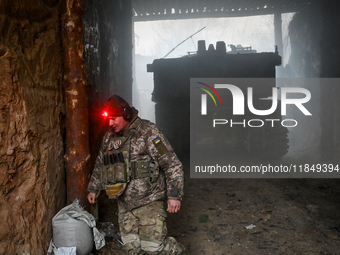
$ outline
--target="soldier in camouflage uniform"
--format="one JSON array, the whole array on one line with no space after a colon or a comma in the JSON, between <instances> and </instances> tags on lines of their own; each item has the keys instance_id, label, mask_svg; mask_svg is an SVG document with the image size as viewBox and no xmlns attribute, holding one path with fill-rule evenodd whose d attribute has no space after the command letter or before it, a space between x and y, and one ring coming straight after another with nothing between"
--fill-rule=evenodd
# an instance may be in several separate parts
<instances>
[{"instance_id":1,"label":"soldier in camouflage uniform","mask_svg":"<svg viewBox=\"0 0 340 255\"><path fill-rule=\"evenodd\" d=\"M91 204L95 202L96 195L101 189L105 189L110 198L117 198L119 212L118 217L122 240L124 244L124 248L131 254L184 254L184 247L172 237L167 237L167 230L165 222L166 214L163 201L167 198L167 211L174 214L180 210L183 193L183 174L182 165L172 148L160 129L154 123L138 118L138 111L129 105L125 100L118 96L113 96L107 103L106 111L108 112L110 129L104 135L102 143L88 187L88 199ZM124 174L117 174L116 170L109 171L111 163L119 161L115 166L122 170ZM127 176L127 183L117 181ZM119 164L129 166L125 168L120 168Z\"/></svg>"}]
</instances>

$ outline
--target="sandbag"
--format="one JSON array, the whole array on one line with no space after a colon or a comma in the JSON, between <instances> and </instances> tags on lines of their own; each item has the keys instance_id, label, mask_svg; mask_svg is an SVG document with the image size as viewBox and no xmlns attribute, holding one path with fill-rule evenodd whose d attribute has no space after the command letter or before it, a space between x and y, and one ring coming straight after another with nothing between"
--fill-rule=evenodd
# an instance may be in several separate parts
<instances>
[{"instance_id":1,"label":"sandbag","mask_svg":"<svg viewBox=\"0 0 340 255\"><path fill-rule=\"evenodd\" d=\"M95 220L93 216L82 208L79 203L77 198L73 203L67 206L62 209L53 217L52 222L53 242L56 247L76 247L76 255L86 255L90 254L93 248L94 240L94 232L95 234L96 248L99 249L105 245L105 241L104 238L95 227Z\"/></svg>"},{"instance_id":2,"label":"sandbag","mask_svg":"<svg viewBox=\"0 0 340 255\"><path fill-rule=\"evenodd\" d=\"M51 240L50 243L48 250L48 255L52 254L52 251L54 255L76 255L76 247L63 247L57 248Z\"/></svg>"}]
</instances>

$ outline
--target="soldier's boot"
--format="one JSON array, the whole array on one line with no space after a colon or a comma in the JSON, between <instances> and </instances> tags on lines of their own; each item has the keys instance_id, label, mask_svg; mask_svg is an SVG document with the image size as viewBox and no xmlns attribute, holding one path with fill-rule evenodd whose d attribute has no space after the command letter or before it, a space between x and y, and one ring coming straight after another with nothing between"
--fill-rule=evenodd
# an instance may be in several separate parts
<instances>
[{"instance_id":1,"label":"soldier's boot","mask_svg":"<svg viewBox=\"0 0 340 255\"><path fill-rule=\"evenodd\" d=\"M185 247L174 238L172 237L167 237L165 241L165 246L163 250L158 254L160 255L184 255L186 254Z\"/></svg>"},{"instance_id":2,"label":"soldier's boot","mask_svg":"<svg viewBox=\"0 0 340 255\"><path fill-rule=\"evenodd\" d=\"M129 250L129 253L127 254L132 255L145 255L145 252L140 248L137 249Z\"/></svg>"},{"instance_id":3,"label":"soldier's boot","mask_svg":"<svg viewBox=\"0 0 340 255\"><path fill-rule=\"evenodd\" d=\"M183 244L177 242L178 244L178 249L177 247L178 253L176 254L181 255L187 255L187 252L184 246L185 245L181 245Z\"/></svg>"},{"instance_id":4,"label":"soldier's boot","mask_svg":"<svg viewBox=\"0 0 340 255\"><path fill-rule=\"evenodd\" d=\"M145 253L141 248L139 242L135 241L133 241L133 242L125 244L123 248L124 250L128 252L129 255L144 255Z\"/></svg>"}]
</instances>

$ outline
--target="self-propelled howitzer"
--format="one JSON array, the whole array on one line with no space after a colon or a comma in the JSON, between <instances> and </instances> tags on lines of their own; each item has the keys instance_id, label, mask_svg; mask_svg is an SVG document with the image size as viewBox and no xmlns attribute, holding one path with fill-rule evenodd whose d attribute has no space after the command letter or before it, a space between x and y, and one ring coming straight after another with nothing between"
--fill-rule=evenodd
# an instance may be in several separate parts
<instances>
[{"instance_id":1,"label":"self-propelled howitzer","mask_svg":"<svg viewBox=\"0 0 340 255\"><path fill-rule=\"evenodd\" d=\"M152 64L147 65L147 72L154 72L154 90L151 98L156 104L156 122L163 130L177 153L184 154L188 152L190 141L190 124L190 78L253 78L259 80L258 78L271 78L271 82L263 84L253 83L253 102L257 109L269 109L271 105L271 100L260 100L260 98L270 98L275 87L275 80L276 66L281 65L281 58L277 51L258 53L250 47L230 45L231 51L226 51L226 46L224 42L217 42L216 50L212 44L206 50L205 41L199 41L197 54L189 54L185 57L168 59L155 59ZM267 116L255 116L247 107L243 119L246 124L248 120L257 119L263 120L263 127L253 128L240 125L226 128L223 137L213 138L201 137L195 132L193 141L206 147L211 143L224 143L228 148L243 147L251 154L264 158L280 158L288 152L288 128L277 124L273 126L273 122L264 121L266 119L275 119L280 123L282 119L279 102L275 112ZM233 117L231 106L229 111L224 113L225 119L238 121ZM246 95L247 86L239 87ZM231 98L225 102L233 102ZM196 125L204 125L202 122Z\"/></svg>"}]
</instances>

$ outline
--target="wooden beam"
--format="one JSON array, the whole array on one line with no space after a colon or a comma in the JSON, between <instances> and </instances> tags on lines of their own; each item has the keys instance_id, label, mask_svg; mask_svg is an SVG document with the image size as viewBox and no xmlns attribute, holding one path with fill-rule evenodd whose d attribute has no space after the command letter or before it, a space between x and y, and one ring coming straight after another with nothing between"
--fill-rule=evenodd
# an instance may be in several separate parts
<instances>
[{"instance_id":1,"label":"wooden beam","mask_svg":"<svg viewBox=\"0 0 340 255\"><path fill-rule=\"evenodd\" d=\"M67 204L72 203L74 199L78 198L83 206L88 206L87 195L87 187L90 173L89 166L90 153L89 146L89 131L88 108L88 97L84 57L83 24L83 0L62 0L60 8L61 16L62 37L63 57L63 66L64 70L63 77L65 94L66 112L66 149L65 162L67 177Z\"/></svg>"}]
</instances>

